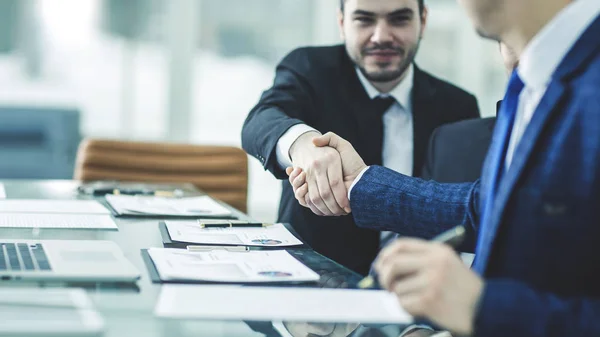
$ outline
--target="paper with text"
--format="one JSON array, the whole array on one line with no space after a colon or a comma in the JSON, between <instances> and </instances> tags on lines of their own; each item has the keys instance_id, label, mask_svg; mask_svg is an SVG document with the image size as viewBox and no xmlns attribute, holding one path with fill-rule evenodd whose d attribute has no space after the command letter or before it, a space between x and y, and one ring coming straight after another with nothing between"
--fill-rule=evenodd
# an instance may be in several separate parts
<instances>
[{"instance_id":1,"label":"paper with text","mask_svg":"<svg viewBox=\"0 0 600 337\"><path fill-rule=\"evenodd\" d=\"M276 224L266 227L240 227L218 228L201 228L197 221L165 221L171 239L175 241L201 244L212 245L236 245L253 246L276 247L302 245L302 242L289 232L283 224Z\"/></svg>"},{"instance_id":2,"label":"paper with text","mask_svg":"<svg viewBox=\"0 0 600 337\"><path fill-rule=\"evenodd\" d=\"M148 252L160 276L163 281L196 281L241 283L268 282L292 282L315 281L319 280L319 275L297 260L284 250L272 251L259 251L231 252L219 249L207 252L191 252L181 249L157 248L149 248Z\"/></svg>"},{"instance_id":3,"label":"paper with text","mask_svg":"<svg viewBox=\"0 0 600 337\"><path fill-rule=\"evenodd\" d=\"M232 215L231 211L210 197L206 196L179 198L172 198L149 196L111 195L106 195L105 198L118 214L123 215L138 215L147 216L152 215L175 216L187 216L200 217L204 216L219 217L228 217Z\"/></svg>"},{"instance_id":4,"label":"paper with text","mask_svg":"<svg viewBox=\"0 0 600 337\"><path fill-rule=\"evenodd\" d=\"M48 214L26 213L0 213L0 227L5 228L46 228L69 229L119 229L110 215L78 214Z\"/></svg>"},{"instance_id":5,"label":"paper with text","mask_svg":"<svg viewBox=\"0 0 600 337\"><path fill-rule=\"evenodd\" d=\"M0 201L0 213L33 213L56 214L111 214L111 211L95 200L55 200L33 199L5 199Z\"/></svg>"},{"instance_id":6,"label":"paper with text","mask_svg":"<svg viewBox=\"0 0 600 337\"><path fill-rule=\"evenodd\" d=\"M384 290L364 290L340 289L239 286L225 285L163 285L155 310L156 316L180 319L275 321L326 323L398 324L409 324L414 320L399 304L396 296Z\"/></svg>"}]
</instances>

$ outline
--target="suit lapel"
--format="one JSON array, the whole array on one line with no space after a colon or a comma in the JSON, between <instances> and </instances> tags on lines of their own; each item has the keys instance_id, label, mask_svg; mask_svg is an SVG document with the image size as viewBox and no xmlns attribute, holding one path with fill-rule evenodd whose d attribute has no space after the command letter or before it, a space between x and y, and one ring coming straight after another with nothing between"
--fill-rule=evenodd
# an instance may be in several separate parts
<instances>
[{"instance_id":1,"label":"suit lapel","mask_svg":"<svg viewBox=\"0 0 600 337\"><path fill-rule=\"evenodd\" d=\"M413 176L420 176L421 170L425 159L425 155L429 140L429 134L436 126L435 122L439 120L435 115L437 110L433 106L435 100L433 97L436 91L428 79L427 75L414 64L414 80L412 94L413 135L414 148L413 151Z\"/></svg>"},{"instance_id":2,"label":"suit lapel","mask_svg":"<svg viewBox=\"0 0 600 337\"><path fill-rule=\"evenodd\" d=\"M587 29L561 63L557 69L550 84L535 111L532 118L515 150L511 165L506 173L499 182L496 199L493 206L493 210L488 225L488 234L480 244L484 246L478 259L483 259L484 266L482 270L486 269L495 238L504 216L507 204L530 160L533 151L540 141L542 133L549 123L553 115L560 113L561 100L566 97L566 84L571 75L586 63L586 59L594 54L599 47L596 36L600 33L600 18L597 18L591 26ZM489 193L489 155L486 161L482 183L482 193ZM497 145L492 144L490 151L497 151ZM486 196L482 195L482 205Z\"/></svg>"},{"instance_id":3,"label":"suit lapel","mask_svg":"<svg viewBox=\"0 0 600 337\"><path fill-rule=\"evenodd\" d=\"M506 206L509 199L531 156L533 150L539 141L541 133L549 122L553 113L558 113L557 105L564 95L565 91L563 85L557 81L553 81L547 90L542 100L538 106L518 145L515 150L511 164L508 170L499 181L498 186L496 199L492 208L492 213L486 225L487 229L489 235L481 238L484 241L480 243L484 249L480 253L479 259L483 259L484 263L484 270L500 225L505 214ZM489 194L490 169L486 168L486 185L482 186L482 190ZM493 148L489 151L498 151L498 144L494 144Z\"/></svg>"}]
</instances>

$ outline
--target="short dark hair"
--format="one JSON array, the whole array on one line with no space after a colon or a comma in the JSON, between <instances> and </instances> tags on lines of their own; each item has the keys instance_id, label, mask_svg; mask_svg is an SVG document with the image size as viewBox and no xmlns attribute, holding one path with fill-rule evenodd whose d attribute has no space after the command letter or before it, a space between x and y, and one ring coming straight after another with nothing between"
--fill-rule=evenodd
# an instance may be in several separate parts
<instances>
[{"instance_id":1,"label":"short dark hair","mask_svg":"<svg viewBox=\"0 0 600 337\"><path fill-rule=\"evenodd\" d=\"M424 0L416 0L418 1L419 11L420 14L423 14L424 6ZM343 14L344 11L344 7L345 3L346 0L340 0L340 8Z\"/></svg>"}]
</instances>

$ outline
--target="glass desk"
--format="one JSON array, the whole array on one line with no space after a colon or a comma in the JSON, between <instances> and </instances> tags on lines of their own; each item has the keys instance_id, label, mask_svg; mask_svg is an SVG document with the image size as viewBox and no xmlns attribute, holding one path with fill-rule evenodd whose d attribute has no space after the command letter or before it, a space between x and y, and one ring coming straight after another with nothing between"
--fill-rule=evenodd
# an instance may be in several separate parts
<instances>
[{"instance_id":1,"label":"glass desk","mask_svg":"<svg viewBox=\"0 0 600 337\"><path fill-rule=\"evenodd\" d=\"M84 286L105 321L105 336L181 337L186 336L282 336L274 326L282 326L268 322L231 322L188 320L169 320L155 317L153 311L162 285L152 283L140 253L141 249L153 247L163 247L158 225L160 218L152 219L114 218L120 230L37 229L11 228L0 228L0 238L13 239L109 240L118 243L126 256L141 272L141 279L134 285L89 284L76 286ZM79 182L68 180L2 180L8 199L88 199L94 197L78 193ZM397 337L404 327L400 326L370 327L351 325L286 323L291 336L382 336ZM318 287L337 287L356 283L360 276L328 259L311 251L315 257L308 263L310 267L317 271L313 263L320 263L322 279ZM189 185L180 185L188 193L200 195L202 193ZM246 215L232 209L241 219L249 219ZM331 274L327 274L329 266L336 266ZM13 286L12 284L0 283L0 286ZM38 286L34 284L26 286Z\"/></svg>"}]
</instances>

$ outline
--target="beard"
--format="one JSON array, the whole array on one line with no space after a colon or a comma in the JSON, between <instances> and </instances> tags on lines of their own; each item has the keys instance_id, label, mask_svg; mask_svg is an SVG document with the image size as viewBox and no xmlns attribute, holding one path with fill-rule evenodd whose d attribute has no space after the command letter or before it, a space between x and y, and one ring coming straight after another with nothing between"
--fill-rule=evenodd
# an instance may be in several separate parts
<instances>
[{"instance_id":1,"label":"beard","mask_svg":"<svg viewBox=\"0 0 600 337\"><path fill-rule=\"evenodd\" d=\"M385 68L389 67L390 63L387 62L383 63L377 63L377 66L383 70L368 71L365 66L363 61L353 60L367 80L374 82L391 82L401 77L412 63L413 63L420 45L420 38L415 45L406 52L406 56L402 58L400 62L392 69L385 70ZM404 49L397 47L382 45L369 48L364 48L361 53L362 59L370 53L376 51L392 51L401 55L405 54Z\"/></svg>"}]
</instances>

